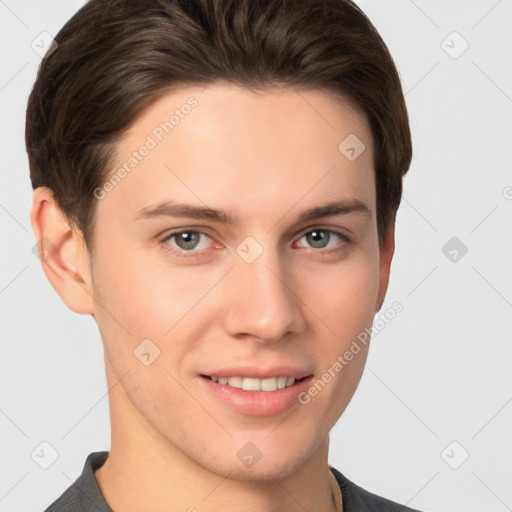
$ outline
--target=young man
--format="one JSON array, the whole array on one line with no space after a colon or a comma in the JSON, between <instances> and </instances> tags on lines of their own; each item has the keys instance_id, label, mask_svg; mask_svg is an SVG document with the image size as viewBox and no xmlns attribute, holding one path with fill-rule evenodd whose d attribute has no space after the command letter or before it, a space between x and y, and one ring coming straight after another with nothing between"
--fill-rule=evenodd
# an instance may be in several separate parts
<instances>
[{"instance_id":1,"label":"young man","mask_svg":"<svg viewBox=\"0 0 512 512\"><path fill-rule=\"evenodd\" d=\"M91 0L65 25L56 38L57 46L43 62L28 104L26 138L34 194L31 222L40 247L44 272L66 305L75 312L94 316L104 344L112 433L110 452L91 452L77 481L47 511L291 511L330 512L410 510L360 488L328 464L329 433L353 397L365 364L369 342L362 337L385 299L394 247L394 221L412 152L407 114L398 74L384 43L366 16L350 0L301 1Z\"/></svg>"}]
</instances>

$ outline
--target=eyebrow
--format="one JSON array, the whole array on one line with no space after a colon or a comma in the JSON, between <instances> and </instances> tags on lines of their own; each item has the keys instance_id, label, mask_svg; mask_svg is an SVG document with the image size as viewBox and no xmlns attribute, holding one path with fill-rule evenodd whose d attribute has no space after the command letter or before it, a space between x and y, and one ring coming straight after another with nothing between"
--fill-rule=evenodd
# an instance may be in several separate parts
<instances>
[{"instance_id":1,"label":"eyebrow","mask_svg":"<svg viewBox=\"0 0 512 512\"><path fill-rule=\"evenodd\" d=\"M156 205L152 205L142 208L136 213L135 220L148 219L167 216L176 217L183 217L199 219L222 223L229 225L236 225L239 219L224 210L169 201L165 201ZM302 212L297 219L297 223L335 215L344 215L352 213L363 213L366 217L371 217L372 213L366 204L360 200L351 198L349 199L341 199L311 208Z\"/></svg>"}]
</instances>

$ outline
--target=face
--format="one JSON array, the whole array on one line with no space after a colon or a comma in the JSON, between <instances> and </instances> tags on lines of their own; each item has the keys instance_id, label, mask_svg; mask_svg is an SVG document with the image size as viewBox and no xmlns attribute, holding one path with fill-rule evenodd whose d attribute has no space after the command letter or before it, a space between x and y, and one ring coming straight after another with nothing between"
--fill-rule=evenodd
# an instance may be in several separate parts
<instances>
[{"instance_id":1,"label":"face","mask_svg":"<svg viewBox=\"0 0 512 512\"><path fill-rule=\"evenodd\" d=\"M219 82L203 89L192 87L167 94L152 104L137 120L118 146L109 184L98 191L92 277L96 319L104 342L109 386L118 383L111 394L112 430L133 430L162 449L171 446L205 469L237 479L267 479L269 471L277 478L297 469L327 442L329 432L347 406L357 386L366 360L367 344L337 371L339 361L364 329L370 327L386 286L381 275L382 257L377 238L375 183L370 129L364 117L348 104L323 91L270 90L257 93ZM271 377L296 377L292 386L272 391L243 390L235 386L282 386L285 381ZM364 152L351 138L356 154L341 143L351 134L365 144ZM222 384L207 377L244 377ZM249 457L261 458L254 465L242 463Z\"/></svg>"}]
</instances>

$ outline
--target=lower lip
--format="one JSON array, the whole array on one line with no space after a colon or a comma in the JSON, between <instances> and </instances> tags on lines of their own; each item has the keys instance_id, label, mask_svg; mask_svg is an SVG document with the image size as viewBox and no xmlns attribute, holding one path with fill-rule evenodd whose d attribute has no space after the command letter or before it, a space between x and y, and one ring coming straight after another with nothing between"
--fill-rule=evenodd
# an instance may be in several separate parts
<instances>
[{"instance_id":1,"label":"lower lip","mask_svg":"<svg viewBox=\"0 0 512 512\"><path fill-rule=\"evenodd\" d=\"M208 392L237 412L245 415L262 416L267 416L276 415L285 411L292 407L294 404L299 403L298 399L298 395L306 390L309 386L313 376L311 375L289 387L287 387L273 391L248 391L222 384L216 383L207 378L199 376L200 381L202 381Z\"/></svg>"}]
</instances>

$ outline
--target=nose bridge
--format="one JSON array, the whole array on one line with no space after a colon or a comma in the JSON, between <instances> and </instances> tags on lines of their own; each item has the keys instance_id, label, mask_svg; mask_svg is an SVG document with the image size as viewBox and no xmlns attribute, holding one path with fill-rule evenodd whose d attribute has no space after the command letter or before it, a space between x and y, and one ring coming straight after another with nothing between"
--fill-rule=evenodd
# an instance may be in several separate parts
<instances>
[{"instance_id":1,"label":"nose bridge","mask_svg":"<svg viewBox=\"0 0 512 512\"><path fill-rule=\"evenodd\" d=\"M236 248L234 271L231 274L231 289L229 309L226 318L226 327L231 335L246 334L267 342L278 340L288 332L300 332L304 329L305 323L300 305L300 301L293 291L294 283L290 281L290 274L285 267L286 262L275 247L264 247L249 237Z\"/></svg>"}]
</instances>

